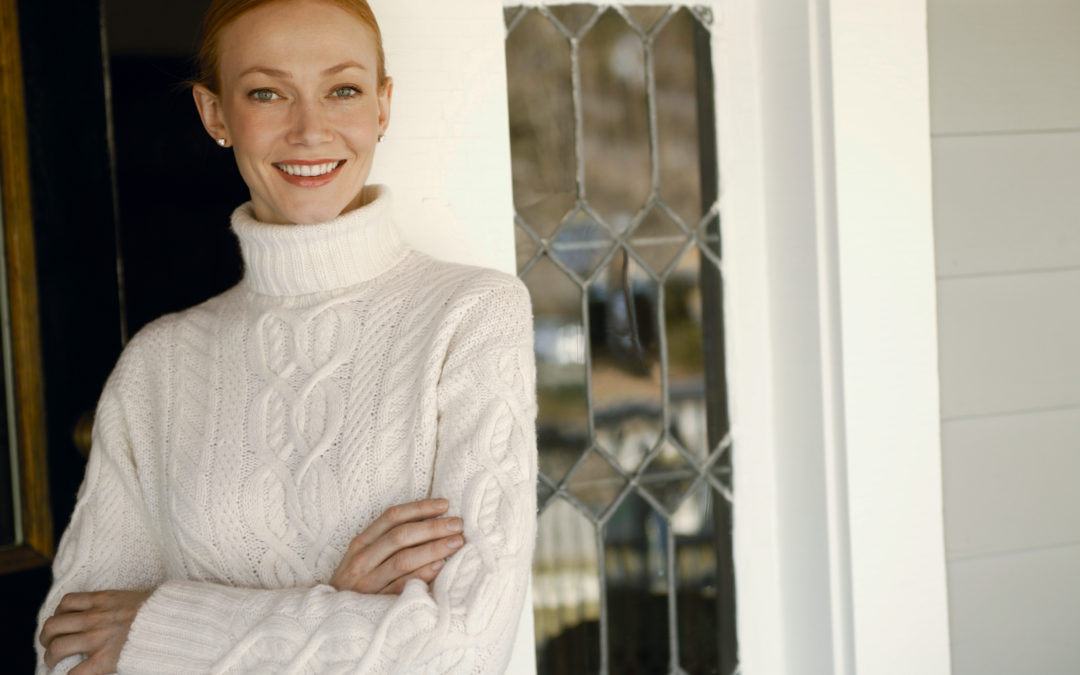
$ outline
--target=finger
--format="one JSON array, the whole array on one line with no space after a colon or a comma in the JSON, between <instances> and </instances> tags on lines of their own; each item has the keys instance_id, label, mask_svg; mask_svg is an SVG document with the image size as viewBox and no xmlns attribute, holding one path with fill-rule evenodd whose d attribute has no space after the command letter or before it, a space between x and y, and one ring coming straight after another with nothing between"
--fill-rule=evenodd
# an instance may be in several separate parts
<instances>
[{"instance_id":1,"label":"finger","mask_svg":"<svg viewBox=\"0 0 1080 675\"><path fill-rule=\"evenodd\" d=\"M74 612L63 614L57 614L51 617L44 622L39 640L43 646L48 647L53 640L60 636L81 633L95 627L100 623L96 612Z\"/></svg>"},{"instance_id":2,"label":"finger","mask_svg":"<svg viewBox=\"0 0 1080 675\"><path fill-rule=\"evenodd\" d=\"M425 567L439 560L443 560L450 556L464 545L464 538L460 535L454 535L397 552L372 572L372 581L377 583L376 587L387 587L402 577L406 577Z\"/></svg>"},{"instance_id":3,"label":"finger","mask_svg":"<svg viewBox=\"0 0 1080 675\"><path fill-rule=\"evenodd\" d=\"M393 506L388 509L357 537L361 546L367 546L398 525L408 522L420 521L435 517L445 512L449 505L446 499L427 499Z\"/></svg>"},{"instance_id":4,"label":"finger","mask_svg":"<svg viewBox=\"0 0 1080 675\"><path fill-rule=\"evenodd\" d=\"M96 597L99 593L67 593L61 599L54 614L60 614L84 611L93 607L96 603Z\"/></svg>"},{"instance_id":5,"label":"finger","mask_svg":"<svg viewBox=\"0 0 1080 675\"><path fill-rule=\"evenodd\" d=\"M399 595L403 592L405 586L409 580L415 579L419 579L429 584L436 578L445 564L445 560L438 560L415 571L407 576L401 577L390 584L379 592L380 594Z\"/></svg>"},{"instance_id":6,"label":"finger","mask_svg":"<svg viewBox=\"0 0 1080 675\"><path fill-rule=\"evenodd\" d=\"M371 543L361 555L364 563L370 571L383 564L393 556L405 550L460 533L463 528L463 522L460 518L452 517L406 523L397 526L387 532L383 536Z\"/></svg>"},{"instance_id":7,"label":"finger","mask_svg":"<svg viewBox=\"0 0 1080 675\"><path fill-rule=\"evenodd\" d=\"M51 641L45 651L44 662L51 668L68 656L83 653L89 654L97 650L105 641L101 631L94 630L67 635L61 635Z\"/></svg>"},{"instance_id":8,"label":"finger","mask_svg":"<svg viewBox=\"0 0 1080 675\"><path fill-rule=\"evenodd\" d=\"M108 675L116 670L115 666L117 654L107 644L106 646L88 655L86 659L69 671L69 675Z\"/></svg>"}]
</instances>

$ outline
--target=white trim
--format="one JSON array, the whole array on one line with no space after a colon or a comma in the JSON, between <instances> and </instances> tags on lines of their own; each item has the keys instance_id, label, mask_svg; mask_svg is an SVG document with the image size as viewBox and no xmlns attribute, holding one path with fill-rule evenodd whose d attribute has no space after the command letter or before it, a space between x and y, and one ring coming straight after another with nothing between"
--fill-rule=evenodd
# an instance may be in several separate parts
<instances>
[{"instance_id":1,"label":"white trim","mask_svg":"<svg viewBox=\"0 0 1080 675\"><path fill-rule=\"evenodd\" d=\"M715 18L713 48L720 155L729 389L734 443L735 518L734 537L740 660L745 675L820 673L948 673L950 665L938 430L937 349L930 174L925 0L868 3L857 0L707 0ZM649 0L630 0L624 4L660 4Z\"/></svg>"},{"instance_id":2,"label":"white trim","mask_svg":"<svg viewBox=\"0 0 1080 675\"><path fill-rule=\"evenodd\" d=\"M811 108L813 131L817 249L820 268L818 289L821 311L820 333L822 365L823 442L828 531L832 655L835 675L855 675L853 606L851 583L849 508L847 497L847 451L844 434L846 426L844 403L842 324L836 198L832 88L832 70L829 0L813 0L809 5Z\"/></svg>"},{"instance_id":3,"label":"white trim","mask_svg":"<svg viewBox=\"0 0 1080 675\"><path fill-rule=\"evenodd\" d=\"M733 440L733 489L735 496L733 543L736 584L736 622L742 673L785 673L783 618L780 527L778 521L773 396L773 363L767 346L772 342L772 327L768 311L769 297L763 156L764 132L760 109L760 43L757 38L758 8L753 2L733 3L722 20L714 2L713 50L721 187L722 240L724 244L724 293L729 395Z\"/></svg>"},{"instance_id":4,"label":"white trim","mask_svg":"<svg viewBox=\"0 0 1080 675\"><path fill-rule=\"evenodd\" d=\"M845 419L855 656L858 673L949 673L950 667L940 452L935 275L932 207L926 2L921 0L868 3L858 0L831 0L828 38L831 42L838 261L841 294Z\"/></svg>"}]
</instances>

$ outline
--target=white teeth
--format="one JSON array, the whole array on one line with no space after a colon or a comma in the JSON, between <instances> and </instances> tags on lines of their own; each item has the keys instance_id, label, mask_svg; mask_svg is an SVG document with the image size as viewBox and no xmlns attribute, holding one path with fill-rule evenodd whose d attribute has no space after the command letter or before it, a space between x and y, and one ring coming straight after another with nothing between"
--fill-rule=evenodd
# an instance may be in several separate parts
<instances>
[{"instance_id":1,"label":"white teeth","mask_svg":"<svg viewBox=\"0 0 1080 675\"><path fill-rule=\"evenodd\" d=\"M278 169L290 175L296 176L307 177L320 176L329 173L338 167L343 162L331 162L315 165L306 165L274 164Z\"/></svg>"}]
</instances>

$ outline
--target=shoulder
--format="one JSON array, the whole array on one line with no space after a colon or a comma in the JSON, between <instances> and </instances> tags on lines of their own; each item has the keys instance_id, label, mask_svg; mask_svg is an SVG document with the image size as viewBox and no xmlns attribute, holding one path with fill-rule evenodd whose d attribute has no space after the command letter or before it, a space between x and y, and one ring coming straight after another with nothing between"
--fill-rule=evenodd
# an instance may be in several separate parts
<instances>
[{"instance_id":1,"label":"shoulder","mask_svg":"<svg viewBox=\"0 0 1080 675\"><path fill-rule=\"evenodd\" d=\"M439 260L422 253L414 252L421 272L418 276L423 286L423 292L429 295L441 296L448 310L453 313L481 311L485 308L516 308L519 312L526 309L531 317L531 302L527 288L518 278L495 269Z\"/></svg>"},{"instance_id":2,"label":"shoulder","mask_svg":"<svg viewBox=\"0 0 1080 675\"><path fill-rule=\"evenodd\" d=\"M139 376L145 376L148 371L160 370L161 363L179 343L190 341L192 333L206 333L217 316L229 311L227 307L237 301L240 290L238 285L195 306L180 311L168 313L153 320L141 328L129 339L120 356L113 374L113 379L123 376L130 371L139 371Z\"/></svg>"}]
</instances>

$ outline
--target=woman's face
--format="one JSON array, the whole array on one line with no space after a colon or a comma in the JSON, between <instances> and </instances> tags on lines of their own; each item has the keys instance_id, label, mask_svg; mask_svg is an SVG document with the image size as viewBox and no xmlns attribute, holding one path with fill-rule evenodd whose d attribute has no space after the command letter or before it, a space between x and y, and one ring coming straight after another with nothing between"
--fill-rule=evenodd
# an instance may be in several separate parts
<instances>
[{"instance_id":1,"label":"woman's face","mask_svg":"<svg viewBox=\"0 0 1080 675\"><path fill-rule=\"evenodd\" d=\"M370 173L376 142L389 123L392 82L388 81L380 88L377 81L377 53L373 33L359 18L331 3L317 0L290 0L265 4L238 17L220 36L220 91L217 95L198 85L195 89L196 102L206 128L213 138L225 138L233 147L240 173L250 190L256 218L269 223L310 223L327 221L360 205L361 191Z\"/></svg>"}]
</instances>

